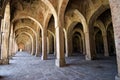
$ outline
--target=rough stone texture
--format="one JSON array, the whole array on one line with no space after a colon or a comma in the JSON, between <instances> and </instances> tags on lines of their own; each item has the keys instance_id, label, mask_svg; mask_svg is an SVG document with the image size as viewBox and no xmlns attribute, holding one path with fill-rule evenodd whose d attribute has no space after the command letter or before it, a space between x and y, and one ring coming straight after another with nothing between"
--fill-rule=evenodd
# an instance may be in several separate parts
<instances>
[{"instance_id":1,"label":"rough stone texture","mask_svg":"<svg viewBox=\"0 0 120 80\"><path fill-rule=\"evenodd\" d=\"M111 9L112 13L113 24L114 28L115 42L116 46L117 60L118 68L118 76L116 76L116 80L120 80L120 76L119 78L120 74L120 0L109 0L110 2Z\"/></svg>"},{"instance_id":2,"label":"rough stone texture","mask_svg":"<svg viewBox=\"0 0 120 80\"><path fill-rule=\"evenodd\" d=\"M116 75L116 66L115 59L114 57L104 58L100 60L90 61L85 61L84 57L80 55L79 56L75 56L67 58L66 57L67 66L62 68L59 68L54 65L55 57L54 59L53 55L49 55L48 60L44 61L40 60L40 57L36 57L32 56L25 52L18 52L12 59L11 61L10 59L10 64L8 65L0 65L0 80L114 80L114 76Z\"/></svg>"}]
</instances>

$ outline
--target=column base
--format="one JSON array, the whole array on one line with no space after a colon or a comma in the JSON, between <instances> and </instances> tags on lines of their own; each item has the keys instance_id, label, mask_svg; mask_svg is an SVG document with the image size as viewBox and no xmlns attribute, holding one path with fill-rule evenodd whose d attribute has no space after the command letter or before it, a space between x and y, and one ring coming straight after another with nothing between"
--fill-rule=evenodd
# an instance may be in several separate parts
<instances>
[{"instance_id":1,"label":"column base","mask_svg":"<svg viewBox=\"0 0 120 80\"><path fill-rule=\"evenodd\" d=\"M1 59L0 62L0 64L6 65L4 64L9 64L9 59Z\"/></svg>"},{"instance_id":2,"label":"column base","mask_svg":"<svg viewBox=\"0 0 120 80\"><path fill-rule=\"evenodd\" d=\"M55 63L57 67L62 67L66 66L66 64L65 59L56 59Z\"/></svg>"},{"instance_id":3,"label":"column base","mask_svg":"<svg viewBox=\"0 0 120 80\"><path fill-rule=\"evenodd\" d=\"M72 56L70 55L72 54L67 54L66 52L65 56L68 57Z\"/></svg>"},{"instance_id":4,"label":"column base","mask_svg":"<svg viewBox=\"0 0 120 80\"><path fill-rule=\"evenodd\" d=\"M87 55L85 55L85 59L88 60L95 60L98 59L94 56L95 57L91 57Z\"/></svg>"},{"instance_id":5,"label":"column base","mask_svg":"<svg viewBox=\"0 0 120 80\"><path fill-rule=\"evenodd\" d=\"M115 76L115 80L120 80L120 76L116 75L118 76Z\"/></svg>"},{"instance_id":6,"label":"column base","mask_svg":"<svg viewBox=\"0 0 120 80\"><path fill-rule=\"evenodd\" d=\"M41 55L38 53L36 53L35 56L38 57Z\"/></svg>"},{"instance_id":7,"label":"column base","mask_svg":"<svg viewBox=\"0 0 120 80\"><path fill-rule=\"evenodd\" d=\"M92 60L90 56L86 55L85 54L85 59L88 60Z\"/></svg>"},{"instance_id":8,"label":"column base","mask_svg":"<svg viewBox=\"0 0 120 80\"><path fill-rule=\"evenodd\" d=\"M43 56L41 56L41 60L47 60L47 57Z\"/></svg>"}]
</instances>

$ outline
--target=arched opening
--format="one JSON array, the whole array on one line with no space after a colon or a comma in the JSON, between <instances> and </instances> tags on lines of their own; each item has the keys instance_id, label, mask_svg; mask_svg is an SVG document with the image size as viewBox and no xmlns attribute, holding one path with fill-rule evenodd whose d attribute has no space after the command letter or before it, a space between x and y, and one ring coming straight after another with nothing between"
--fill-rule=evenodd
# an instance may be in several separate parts
<instances>
[{"instance_id":1,"label":"arched opening","mask_svg":"<svg viewBox=\"0 0 120 80\"><path fill-rule=\"evenodd\" d=\"M113 29L112 23L108 26L107 30L107 34L108 46L109 55L111 56L116 55L115 46L114 34Z\"/></svg>"},{"instance_id":2,"label":"arched opening","mask_svg":"<svg viewBox=\"0 0 120 80\"><path fill-rule=\"evenodd\" d=\"M52 59L54 56L55 58L54 54L56 54L56 50L55 45L56 45L55 40L56 42L55 37L55 23L54 16L52 14L48 23L47 30L47 35L48 39L49 39L47 44L50 44L46 46L50 49L47 49L50 51L46 51L49 53L47 54L52 54ZM51 59L51 56L49 56L50 57Z\"/></svg>"},{"instance_id":3,"label":"arched opening","mask_svg":"<svg viewBox=\"0 0 120 80\"><path fill-rule=\"evenodd\" d=\"M95 27L94 30L95 37L95 41L96 53L98 58L102 56L104 56L104 51L103 38L102 33L100 29Z\"/></svg>"},{"instance_id":4,"label":"arched opening","mask_svg":"<svg viewBox=\"0 0 120 80\"><path fill-rule=\"evenodd\" d=\"M49 31L48 32L48 41L47 45L49 49L48 49L47 53L48 51L48 54L54 54L54 36L52 35L53 33Z\"/></svg>"},{"instance_id":5,"label":"arched opening","mask_svg":"<svg viewBox=\"0 0 120 80\"><path fill-rule=\"evenodd\" d=\"M18 43L18 51L22 52L23 51L25 50L25 46L24 43Z\"/></svg>"},{"instance_id":6,"label":"arched opening","mask_svg":"<svg viewBox=\"0 0 120 80\"><path fill-rule=\"evenodd\" d=\"M81 45L80 47L81 42L80 44L81 39L80 41L81 37L81 35L77 32L73 34L72 39L73 51L73 53L80 53L80 49Z\"/></svg>"},{"instance_id":7,"label":"arched opening","mask_svg":"<svg viewBox=\"0 0 120 80\"><path fill-rule=\"evenodd\" d=\"M106 28L108 28L108 24L111 20L111 12L109 8L107 10L107 6L105 10L103 10L103 12L96 15L96 18L93 14L93 18L90 19L95 21L92 21L94 22L90 21L91 23L95 23L96 20L97 23L96 23L100 30L102 31L99 33L103 35L101 37L99 34L97 37L99 36L100 37L98 38L103 37L100 39L98 39L102 41L98 43L103 43L104 50L102 47L103 50L102 51L100 46L99 49L100 48L98 52L96 50L97 54L99 52L103 52L106 57L108 57L109 56L111 51L110 50L111 47L113 49L112 47L113 47L113 44L112 45L112 46L110 45L112 44L110 43L114 43L114 40L110 41L108 41L107 37L108 39L108 33L110 37L111 34L107 31L110 31ZM113 29L114 28L110 29L113 30ZM99 45L101 46L103 45Z\"/></svg>"},{"instance_id":8,"label":"arched opening","mask_svg":"<svg viewBox=\"0 0 120 80\"><path fill-rule=\"evenodd\" d=\"M70 55L79 54L77 55L81 54L84 54L85 48L84 44L85 46L84 41L83 27L81 23L76 23L76 24L69 27L68 40L72 40L71 41L67 41L70 43L68 44L72 46L68 46L72 51L72 54ZM74 24L74 23L73 22L73 24ZM72 33L72 34L71 35L71 33Z\"/></svg>"},{"instance_id":9,"label":"arched opening","mask_svg":"<svg viewBox=\"0 0 120 80\"><path fill-rule=\"evenodd\" d=\"M16 37L16 41L18 46L19 51L21 48L22 52L24 49L24 51L29 53L29 54L33 55L34 51L34 44L32 35L26 32L20 32L22 33L17 33L15 39Z\"/></svg>"}]
</instances>

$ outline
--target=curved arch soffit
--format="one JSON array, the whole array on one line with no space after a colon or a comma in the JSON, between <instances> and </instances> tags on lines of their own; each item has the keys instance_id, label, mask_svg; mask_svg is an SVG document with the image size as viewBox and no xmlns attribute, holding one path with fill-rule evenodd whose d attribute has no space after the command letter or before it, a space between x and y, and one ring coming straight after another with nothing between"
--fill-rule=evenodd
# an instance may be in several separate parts
<instances>
[{"instance_id":1,"label":"curved arch soffit","mask_svg":"<svg viewBox=\"0 0 120 80\"><path fill-rule=\"evenodd\" d=\"M48 7L53 15L55 20L55 27L58 27L58 24L57 13L55 9L49 0L41 0L47 7L48 5Z\"/></svg>"},{"instance_id":2,"label":"curved arch soffit","mask_svg":"<svg viewBox=\"0 0 120 80\"><path fill-rule=\"evenodd\" d=\"M26 32L22 32L16 35L18 38L21 34L25 34L30 37L32 45L32 52L31 52L33 55L33 47L34 49L33 45L34 47L33 38L34 37L30 36L32 35ZM15 41L17 39L19 39L15 37Z\"/></svg>"},{"instance_id":3,"label":"curved arch soffit","mask_svg":"<svg viewBox=\"0 0 120 80\"><path fill-rule=\"evenodd\" d=\"M81 35L82 39L84 39L84 35L82 31L83 30L77 29L76 29L72 32L72 36L75 32L79 32Z\"/></svg>"},{"instance_id":4,"label":"curved arch soffit","mask_svg":"<svg viewBox=\"0 0 120 80\"><path fill-rule=\"evenodd\" d=\"M23 28L27 28L31 30L35 35L37 38L37 32L36 34L35 30L28 26L21 26L23 27L19 27L14 30L14 32L18 30Z\"/></svg>"},{"instance_id":5,"label":"curved arch soffit","mask_svg":"<svg viewBox=\"0 0 120 80\"><path fill-rule=\"evenodd\" d=\"M15 39L17 39L17 37L18 37L23 34L24 34L30 37L30 38L33 43L33 39L32 35L27 32L23 32L16 34Z\"/></svg>"},{"instance_id":6,"label":"curved arch soffit","mask_svg":"<svg viewBox=\"0 0 120 80\"><path fill-rule=\"evenodd\" d=\"M93 21L94 23L96 19L104 12L108 9L110 9L110 8L109 4L105 4L107 5L101 5L91 16L88 20L87 23L88 21L88 26L91 27L92 27Z\"/></svg>"},{"instance_id":7,"label":"curved arch soffit","mask_svg":"<svg viewBox=\"0 0 120 80\"><path fill-rule=\"evenodd\" d=\"M55 36L53 32L49 30L48 31L55 39Z\"/></svg>"},{"instance_id":8,"label":"curved arch soffit","mask_svg":"<svg viewBox=\"0 0 120 80\"><path fill-rule=\"evenodd\" d=\"M108 29L110 24L111 25L112 24L112 20L107 24L106 29L107 31Z\"/></svg>"},{"instance_id":9,"label":"curved arch soffit","mask_svg":"<svg viewBox=\"0 0 120 80\"><path fill-rule=\"evenodd\" d=\"M44 22L44 26L46 30L48 27L49 22L52 16L52 14L48 12L46 15Z\"/></svg>"},{"instance_id":10,"label":"curved arch soffit","mask_svg":"<svg viewBox=\"0 0 120 80\"><path fill-rule=\"evenodd\" d=\"M104 24L103 25L102 21L98 20L96 22L95 20L94 27L95 27L99 28L101 31L103 35L104 33L105 35L106 31Z\"/></svg>"},{"instance_id":11,"label":"curved arch soffit","mask_svg":"<svg viewBox=\"0 0 120 80\"><path fill-rule=\"evenodd\" d=\"M43 30L42 26L39 21L38 21L30 16L25 16L21 15L21 17L16 17L12 20L12 24L13 23L18 20L22 19L26 19L27 18L35 22L39 25L40 29Z\"/></svg>"},{"instance_id":12,"label":"curved arch soffit","mask_svg":"<svg viewBox=\"0 0 120 80\"><path fill-rule=\"evenodd\" d=\"M88 32L88 28L85 17L76 9L75 10L71 10L78 16L79 16L79 20L73 21L72 21L67 30L68 35L73 29L77 23L81 23L83 27L83 31L86 32Z\"/></svg>"},{"instance_id":13,"label":"curved arch soffit","mask_svg":"<svg viewBox=\"0 0 120 80\"><path fill-rule=\"evenodd\" d=\"M59 16L61 24L63 24L63 25L60 26L64 26L64 18L66 8L68 4L69 0L62 0L61 5L59 6L61 6L59 10Z\"/></svg>"},{"instance_id":14,"label":"curved arch soffit","mask_svg":"<svg viewBox=\"0 0 120 80\"><path fill-rule=\"evenodd\" d=\"M80 40L81 39L80 35L76 34L74 35L73 33L72 38L73 40L73 37L77 36L79 39Z\"/></svg>"},{"instance_id":15,"label":"curved arch soffit","mask_svg":"<svg viewBox=\"0 0 120 80\"><path fill-rule=\"evenodd\" d=\"M24 26L24 27L17 28L15 31L26 27L27 28L31 30L31 32L32 30L36 38L36 41L35 39L36 42L36 47L37 47L38 43L37 39L38 41L37 36L37 34L32 28L28 26ZM37 49L37 48L36 48L36 49Z\"/></svg>"}]
</instances>

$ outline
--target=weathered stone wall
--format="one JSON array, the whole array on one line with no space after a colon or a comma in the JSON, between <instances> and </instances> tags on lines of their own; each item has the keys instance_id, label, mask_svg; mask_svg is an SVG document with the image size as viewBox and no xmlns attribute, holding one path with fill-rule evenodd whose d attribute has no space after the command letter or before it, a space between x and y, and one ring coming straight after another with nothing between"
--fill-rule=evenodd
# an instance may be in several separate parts
<instances>
[{"instance_id":1,"label":"weathered stone wall","mask_svg":"<svg viewBox=\"0 0 120 80\"><path fill-rule=\"evenodd\" d=\"M120 0L109 0L110 2L111 9L113 22L114 30L115 41L116 47L117 58L118 70L118 75L116 78L116 80L120 80L120 77L118 79L118 77L119 76L120 76L120 5Z\"/></svg>"}]
</instances>

